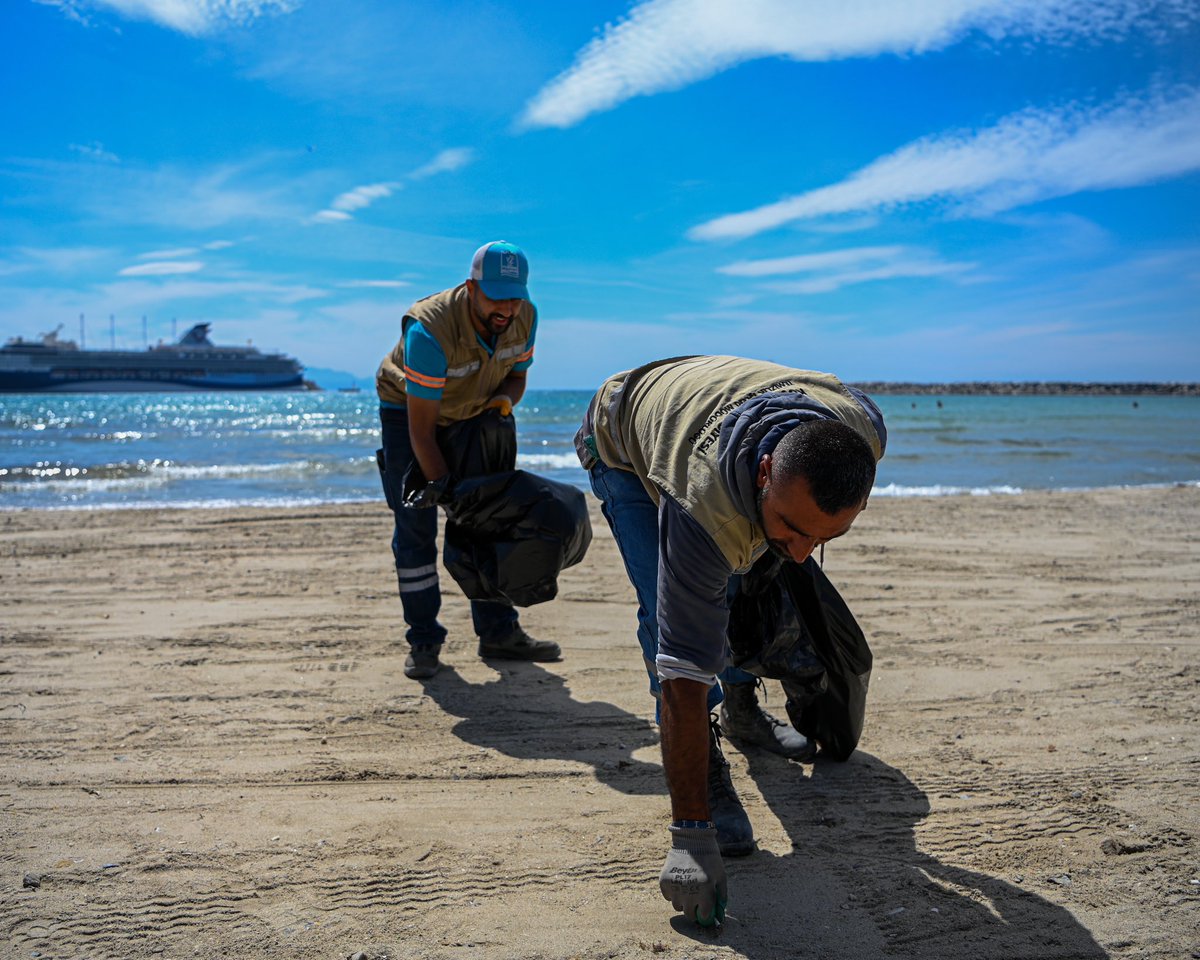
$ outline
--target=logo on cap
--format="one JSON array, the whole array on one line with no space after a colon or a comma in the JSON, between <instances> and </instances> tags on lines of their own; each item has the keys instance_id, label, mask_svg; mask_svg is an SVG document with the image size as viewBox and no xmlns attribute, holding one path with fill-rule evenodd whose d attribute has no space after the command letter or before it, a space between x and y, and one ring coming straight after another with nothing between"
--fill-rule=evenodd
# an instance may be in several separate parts
<instances>
[{"instance_id":1,"label":"logo on cap","mask_svg":"<svg viewBox=\"0 0 1200 960\"><path fill-rule=\"evenodd\" d=\"M501 277L506 277L520 280L519 260L515 253L503 251L500 257L500 268L499 273Z\"/></svg>"}]
</instances>

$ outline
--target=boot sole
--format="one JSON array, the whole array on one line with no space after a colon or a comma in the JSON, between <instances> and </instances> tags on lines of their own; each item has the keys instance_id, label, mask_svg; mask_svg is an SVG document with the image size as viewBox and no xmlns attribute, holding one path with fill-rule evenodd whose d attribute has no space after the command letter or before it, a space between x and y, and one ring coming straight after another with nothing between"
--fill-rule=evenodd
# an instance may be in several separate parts
<instances>
[{"instance_id":1,"label":"boot sole","mask_svg":"<svg viewBox=\"0 0 1200 960\"><path fill-rule=\"evenodd\" d=\"M529 662L551 662L561 659L561 651L550 654L525 655L517 652L488 650L480 648L478 652L479 656L484 659L499 659Z\"/></svg>"},{"instance_id":2,"label":"boot sole","mask_svg":"<svg viewBox=\"0 0 1200 960\"><path fill-rule=\"evenodd\" d=\"M727 733L725 738L744 752L749 749L772 754L788 760L805 763L814 761L818 750L815 746L798 752L785 751L777 747L765 745L760 741L752 739L738 737Z\"/></svg>"},{"instance_id":3,"label":"boot sole","mask_svg":"<svg viewBox=\"0 0 1200 960\"><path fill-rule=\"evenodd\" d=\"M810 762L815 759L817 748L815 744L809 743L805 749L797 751L791 751L781 748L776 741L772 740L769 744L758 738L743 735L735 731L730 726L722 713L722 731L727 740L743 751L750 748L780 756L786 759L801 762Z\"/></svg>"},{"instance_id":4,"label":"boot sole","mask_svg":"<svg viewBox=\"0 0 1200 960\"><path fill-rule=\"evenodd\" d=\"M721 856L735 858L749 856L758 850L756 840L752 839L748 841L726 844L722 844L717 840Z\"/></svg>"}]
</instances>

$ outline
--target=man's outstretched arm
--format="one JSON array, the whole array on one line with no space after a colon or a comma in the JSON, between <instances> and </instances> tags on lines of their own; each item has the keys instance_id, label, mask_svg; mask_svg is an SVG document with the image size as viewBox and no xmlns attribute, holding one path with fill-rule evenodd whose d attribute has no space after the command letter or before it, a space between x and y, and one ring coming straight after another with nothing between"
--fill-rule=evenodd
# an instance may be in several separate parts
<instances>
[{"instance_id":1,"label":"man's outstretched arm","mask_svg":"<svg viewBox=\"0 0 1200 960\"><path fill-rule=\"evenodd\" d=\"M664 493L660 499L657 604L659 631L657 666L662 694L660 724L665 772L672 803L671 847L659 881L663 895L690 918L708 926L722 918L728 895L716 830L711 825L708 792L709 733L708 694L725 659L725 626L729 613L725 595L731 569L709 535L673 500Z\"/></svg>"},{"instance_id":2,"label":"man's outstretched arm","mask_svg":"<svg viewBox=\"0 0 1200 960\"><path fill-rule=\"evenodd\" d=\"M726 876L714 828L709 821L710 812L707 794L708 736L707 684L689 679L663 680L661 727L664 764L672 805L671 846L660 874L660 889L664 897L686 916L705 927L723 921L728 895Z\"/></svg>"},{"instance_id":3,"label":"man's outstretched arm","mask_svg":"<svg viewBox=\"0 0 1200 960\"><path fill-rule=\"evenodd\" d=\"M707 698L709 686L698 681L680 678L662 681L661 739L664 767L671 800L673 819L708 821L710 816L706 785L709 747Z\"/></svg>"}]
</instances>

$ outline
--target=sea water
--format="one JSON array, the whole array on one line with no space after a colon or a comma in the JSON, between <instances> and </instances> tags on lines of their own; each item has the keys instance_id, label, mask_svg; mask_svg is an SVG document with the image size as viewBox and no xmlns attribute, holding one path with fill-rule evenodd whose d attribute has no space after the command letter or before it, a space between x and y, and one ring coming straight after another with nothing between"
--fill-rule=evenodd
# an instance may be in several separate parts
<instances>
[{"instance_id":1,"label":"sea water","mask_svg":"<svg viewBox=\"0 0 1200 960\"><path fill-rule=\"evenodd\" d=\"M383 500L374 455L380 439L376 397L368 393L313 392L309 393L201 393L0 395L0 508L209 507L239 505L294 505ZM889 430L887 453L879 468L875 495L1003 494L1038 489L1070 489L1200 482L1200 398L1179 396L878 396ZM520 468L584 487L587 482L571 443L591 391L529 391L517 411Z\"/></svg>"}]
</instances>

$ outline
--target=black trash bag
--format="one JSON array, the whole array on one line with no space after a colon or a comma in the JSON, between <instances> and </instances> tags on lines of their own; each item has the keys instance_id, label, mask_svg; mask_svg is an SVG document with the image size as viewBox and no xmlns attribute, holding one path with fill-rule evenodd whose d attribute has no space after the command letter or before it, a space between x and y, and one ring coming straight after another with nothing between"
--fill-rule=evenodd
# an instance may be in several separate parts
<instances>
[{"instance_id":1,"label":"black trash bag","mask_svg":"<svg viewBox=\"0 0 1200 960\"><path fill-rule=\"evenodd\" d=\"M450 474L456 481L515 469L517 453L516 421L511 415L503 416L496 410L488 410L472 418L436 428L435 437ZM428 482L414 456L403 482L403 501L410 504Z\"/></svg>"},{"instance_id":2,"label":"black trash bag","mask_svg":"<svg viewBox=\"0 0 1200 960\"><path fill-rule=\"evenodd\" d=\"M517 469L462 480L456 485L454 503L448 508L443 551L443 564L469 599L505 602L524 607L555 598L559 572L583 559L592 537L586 500L579 489Z\"/></svg>"},{"instance_id":3,"label":"black trash bag","mask_svg":"<svg viewBox=\"0 0 1200 960\"><path fill-rule=\"evenodd\" d=\"M780 680L787 698L787 714L797 731L820 745L822 755L842 762L849 758L860 739L873 660L866 638L843 599L811 556L802 564L780 561L768 554L743 577L731 604L728 636L734 664L755 675Z\"/></svg>"}]
</instances>

